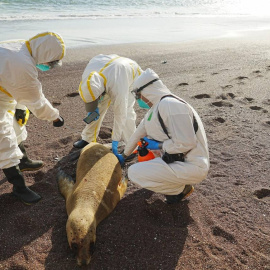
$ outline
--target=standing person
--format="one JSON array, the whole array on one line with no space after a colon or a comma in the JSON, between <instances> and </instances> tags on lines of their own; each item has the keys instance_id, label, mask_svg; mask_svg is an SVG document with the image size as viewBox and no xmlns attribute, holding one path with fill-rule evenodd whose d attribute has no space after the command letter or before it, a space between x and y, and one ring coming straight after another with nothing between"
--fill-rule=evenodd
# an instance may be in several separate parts
<instances>
[{"instance_id":1,"label":"standing person","mask_svg":"<svg viewBox=\"0 0 270 270\"><path fill-rule=\"evenodd\" d=\"M13 186L13 194L26 204L32 204L38 202L42 197L27 187L21 171L32 170L37 170L43 166L43 161L34 161L28 158L23 143L27 137L27 132L25 126L29 113L28 109L38 118L44 120L53 121L53 126L58 127L62 126L64 122L63 118L59 115L59 111L52 107L51 103L47 100L42 92L42 86L38 78L38 73L37 68L43 71L49 70L55 66L61 65L61 60L65 54L65 45L61 36L52 32L45 32L39 34L28 40L13 40L0 42L0 166L8 180Z\"/></svg>"},{"instance_id":2,"label":"standing person","mask_svg":"<svg viewBox=\"0 0 270 270\"><path fill-rule=\"evenodd\" d=\"M167 203L177 203L192 193L194 188L193 185L200 182L206 178L209 168L209 155L206 134L200 117L191 105L171 93L169 89L165 86L153 70L147 68L134 83L134 88L133 92L138 102L141 107L150 109L126 145L123 157L129 156L134 150L138 141L142 138L148 143L147 148L160 151L160 156L144 162L140 162L130 166L128 170L128 176L131 181L142 187L165 195Z\"/></svg>"},{"instance_id":3,"label":"standing person","mask_svg":"<svg viewBox=\"0 0 270 270\"><path fill-rule=\"evenodd\" d=\"M95 141L99 133L101 125L110 103L113 105L114 118L112 138L112 148L113 152L117 157L118 153L118 144L120 140L127 141L136 129L136 114L133 107L135 102L134 96L131 93L133 83L136 78L141 74L142 70L138 64L134 61L125 57L121 57L115 54L109 55L104 55L100 54L91 59L86 67L82 76L82 80L79 87L79 92L81 97L85 103L85 107L89 116L95 112L96 116L92 122L86 125L82 133L82 139L74 143L74 147L78 148L82 148L92 141Z\"/></svg>"}]
</instances>

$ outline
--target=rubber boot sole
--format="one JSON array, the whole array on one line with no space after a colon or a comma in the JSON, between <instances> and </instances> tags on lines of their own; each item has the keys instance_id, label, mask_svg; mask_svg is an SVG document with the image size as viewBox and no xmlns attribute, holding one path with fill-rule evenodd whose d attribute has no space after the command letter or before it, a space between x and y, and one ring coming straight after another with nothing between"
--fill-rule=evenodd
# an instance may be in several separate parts
<instances>
[{"instance_id":1,"label":"rubber boot sole","mask_svg":"<svg viewBox=\"0 0 270 270\"><path fill-rule=\"evenodd\" d=\"M166 195L165 198L166 196L165 202L168 204L173 204L178 203L182 201L188 197L193 193L194 189L195 188L191 185L187 185L190 186L190 190L186 193L185 194L185 190L187 186L184 188L183 192L177 195Z\"/></svg>"},{"instance_id":2,"label":"rubber boot sole","mask_svg":"<svg viewBox=\"0 0 270 270\"><path fill-rule=\"evenodd\" d=\"M193 192L194 191L194 187L192 186L191 185L191 190L181 199L183 200L190 196Z\"/></svg>"},{"instance_id":3,"label":"rubber boot sole","mask_svg":"<svg viewBox=\"0 0 270 270\"><path fill-rule=\"evenodd\" d=\"M28 171L36 171L40 169L45 165L43 163L40 167L34 168L24 168L20 169L21 172Z\"/></svg>"},{"instance_id":4,"label":"rubber boot sole","mask_svg":"<svg viewBox=\"0 0 270 270\"><path fill-rule=\"evenodd\" d=\"M13 191L11 194L18 199L23 203L26 205L30 206L31 205L38 203L42 198L42 196L40 199L33 202L27 202L21 199L20 196L16 195Z\"/></svg>"}]
</instances>

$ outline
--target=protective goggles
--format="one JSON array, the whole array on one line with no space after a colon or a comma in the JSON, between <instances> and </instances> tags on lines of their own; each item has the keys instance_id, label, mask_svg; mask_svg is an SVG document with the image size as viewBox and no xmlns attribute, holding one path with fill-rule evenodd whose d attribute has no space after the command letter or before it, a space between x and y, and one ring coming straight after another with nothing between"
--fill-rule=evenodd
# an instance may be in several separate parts
<instances>
[{"instance_id":1,"label":"protective goggles","mask_svg":"<svg viewBox=\"0 0 270 270\"><path fill-rule=\"evenodd\" d=\"M135 98L135 99L139 99L141 98L141 94L140 93L142 90L156 81L157 81L160 79L158 78L155 79L142 86L131 91L131 92Z\"/></svg>"}]
</instances>

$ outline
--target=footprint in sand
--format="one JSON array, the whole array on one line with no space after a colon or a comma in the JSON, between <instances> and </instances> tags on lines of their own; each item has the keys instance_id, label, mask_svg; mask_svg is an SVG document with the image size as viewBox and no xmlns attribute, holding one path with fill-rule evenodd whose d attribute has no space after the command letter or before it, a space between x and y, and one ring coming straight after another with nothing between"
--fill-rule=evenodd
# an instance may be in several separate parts
<instances>
[{"instance_id":1,"label":"footprint in sand","mask_svg":"<svg viewBox=\"0 0 270 270\"><path fill-rule=\"evenodd\" d=\"M236 242L236 241L235 237L231 234L227 232L223 229L218 226L215 226L212 230L212 232L214 236L218 236L222 237L228 241L232 243Z\"/></svg>"},{"instance_id":2,"label":"footprint in sand","mask_svg":"<svg viewBox=\"0 0 270 270\"><path fill-rule=\"evenodd\" d=\"M226 100L229 99L234 99L235 97L236 96L232 93L227 93L225 94L220 94L222 95L215 97L218 99Z\"/></svg>"},{"instance_id":3,"label":"footprint in sand","mask_svg":"<svg viewBox=\"0 0 270 270\"><path fill-rule=\"evenodd\" d=\"M210 95L206 94L198 94L200 95L195 95L194 98L199 99L208 98L212 97Z\"/></svg>"},{"instance_id":4,"label":"footprint in sand","mask_svg":"<svg viewBox=\"0 0 270 270\"><path fill-rule=\"evenodd\" d=\"M262 102L262 103L268 105L270 105L270 99L267 99Z\"/></svg>"},{"instance_id":5,"label":"footprint in sand","mask_svg":"<svg viewBox=\"0 0 270 270\"><path fill-rule=\"evenodd\" d=\"M262 110L264 108L257 106L250 106L250 109L255 110Z\"/></svg>"},{"instance_id":6,"label":"footprint in sand","mask_svg":"<svg viewBox=\"0 0 270 270\"><path fill-rule=\"evenodd\" d=\"M219 101L211 103L213 105L217 107L233 107L233 105L231 103L223 101Z\"/></svg>"},{"instance_id":7,"label":"footprint in sand","mask_svg":"<svg viewBox=\"0 0 270 270\"><path fill-rule=\"evenodd\" d=\"M77 92L72 92L74 93L70 93L65 96L67 97L74 97L79 95L79 93Z\"/></svg>"},{"instance_id":8,"label":"footprint in sand","mask_svg":"<svg viewBox=\"0 0 270 270\"><path fill-rule=\"evenodd\" d=\"M212 178L221 177L227 177L227 175L218 173L215 174L214 175L213 173Z\"/></svg>"},{"instance_id":9,"label":"footprint in sand","mask_svg":"<svg viewBox=\"0 0 270 270\"><path fill-rule=\"evenodd\" d=\"M256 106L252 106L249 108L253 110L262 111L264 113L268 113L268 110L261 108L263 107Z\"/></svg>"},{"instance_id":10,"label":"footprint in sand","mask_svg":"<svg viewBox=\"0 0 270 270\"><path fill-rule=\"evenodd\" d=\"M179 83L178 86L186 86L190 84L187 83Z\"/></svg>"},{"instance_id":11,"label":"footprint in sand","mask_svg":"<svg viewBox=\"0 0 270 270\"><path fill-rule=\"evenodd\" d=\"M225 253L224 249L223 249L220 247L216 246L212 244L210 244L208 245L211 251L211 252L214 256L218 256L222 251L223 255Z\"/></svg>"},{"instance_id":12,"label":"footprint in sand","mask_svg":"<svg viewBox=\"0 0 270 270\"><path fill-rule=\"evenodd\" d=\"M243 85L245 84L243 80L250 79L248 77L244 76L240 76L235 79L238 80L238 83L236 84Z\"/></svg>"},{"instance_id":13,"label":"footprint in sand","mask_svg":"<svg viewBox=\"0 0 270 270\"><path fill-rule=\"evenodd\" d=\"M240 80L248 79L248 77L244 76L240 76L235 79Z\"/></svg>"},{"instance_id":14,"label":"footprint in sand","mask_svg":"<svg viewBox=\"0 0 270 270\"><path fill-rule=\"evenodd\" d=\"M238 186L242 185L246 185L245 184L243 181L239 180L236 180L238 181L234 182L234 185Z\"/></svg>"},{"instance_id":15,"label":"footprint in sand","mask_svg":"<svg viewBox=\"0 0 270 270\"><path fill-rule=\"evenodd\" d=\"M253 192L255 193L253 193L258 199L262 199L266 197L270 197L270 189L262 188L260 189Z\"/></svg>"},{"instance_id":16,"label":"footprint in sand","mask_svg":"<svg viewBox=\"0 0 270 270\"><path fill-rule=\"evenodd\" d=\"M73 137L72 136L68 136L60 139L59 140L60 143L65 145L73 141Z\"/></svg>"},{"instance_id":17,"label":"footprint in sand","mask_svg":"<svg viewBox=\"0 0 270 270\"><path fill-rule=\"evenodd\" d=\"M245 97L246 100L250 102L254 101L254 98L251 98Z\"/></svg>"},{"instance_id":18,"label":"footprint in sand","mask_svg":"<svg viewBox=\"0 0 270 270\"><path fill-rule=\"evenodd\" d=\"M260 70L257 70L252 72L253 74L257 74L256 78L257 77L258 78L259 77L263 77L263 75L261 75L261 71Z\"/></svg>"},{"instance_id":19,"label":"footprint in sand","mask_svg":"<svg viewBox=\"0 0 270 270\"><path fill-rule=\"evenodd\" d=\"M224 123L225 121L226 120L221 117L218 117L214 119L216 121L220 123Z\"/></svg>"},{"instance_id":20,"label":"footprint in sand","mask_svg":"<svg viewBox=\"0 0 270 270\"><path fill-rule=\"evenodd\" d=\"M59 102L52 102L52 105L56 107L57 106L61 105L63 103Z\"/></svg>"},{"instance_id":21,"label":"footprint in sand","mask_svg":"<svg viewBox=\"0 0 270 270\"><path fill-rule=\"evenodd\" d=\"M226 86L221 86L222 89L232 88L234 86L232 85L224 85Z\"/></svg>"}]
</instances>

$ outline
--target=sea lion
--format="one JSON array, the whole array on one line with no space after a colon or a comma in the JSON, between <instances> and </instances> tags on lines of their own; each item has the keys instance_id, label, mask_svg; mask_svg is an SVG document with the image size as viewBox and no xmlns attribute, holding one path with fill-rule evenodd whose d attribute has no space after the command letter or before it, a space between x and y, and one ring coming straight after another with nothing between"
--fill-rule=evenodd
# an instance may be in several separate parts
<instances>
[{"instance_id":1,"label":"sea lion","mask_svg":"<svg viewBox=\"0 0 270 270\"><path fill-rule=\"evenodd\" d=\"M58 173L58 184L60 192L64 197L66 201L66 207L68 218L66 225L66 229L68 241L70 247L76 255L78 265L89 264L93 253L96 240L96 228L100 222L110 214L114 209L119 201L125 193L127 186L127 179L122 177L122 170L117 158L108 148L103 145L96 143L91 143L82 149L77 165L76 174L76 182L68 175L61 170Z\"/></svg>"}]
</instances>

